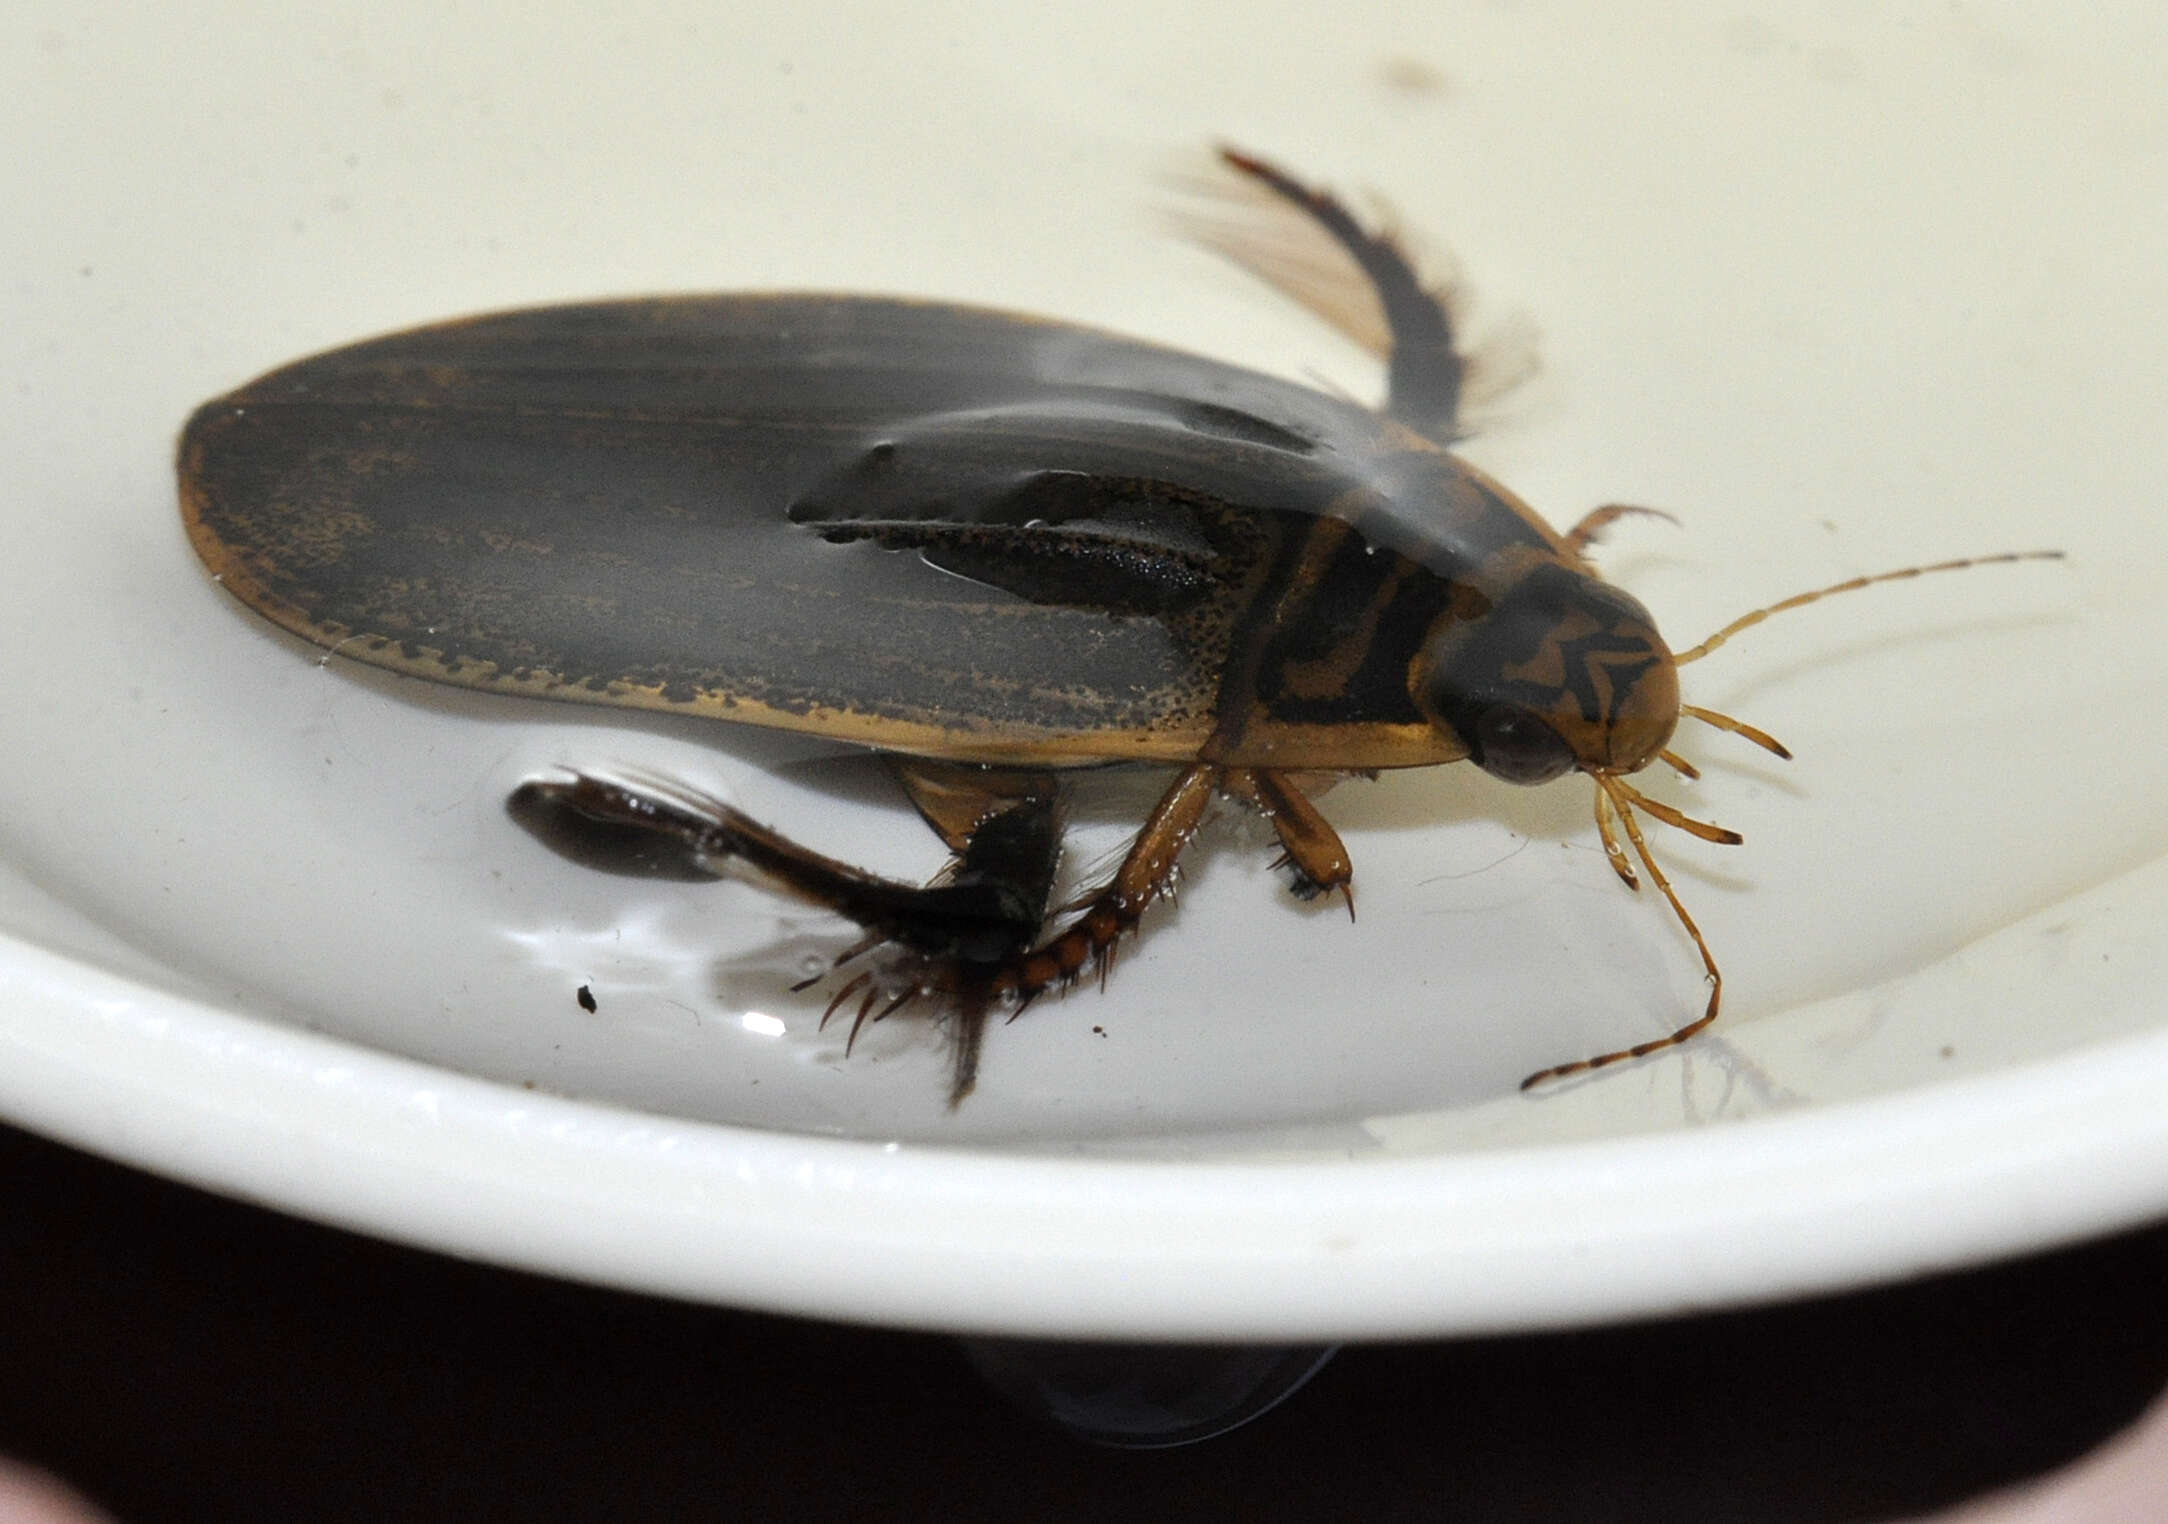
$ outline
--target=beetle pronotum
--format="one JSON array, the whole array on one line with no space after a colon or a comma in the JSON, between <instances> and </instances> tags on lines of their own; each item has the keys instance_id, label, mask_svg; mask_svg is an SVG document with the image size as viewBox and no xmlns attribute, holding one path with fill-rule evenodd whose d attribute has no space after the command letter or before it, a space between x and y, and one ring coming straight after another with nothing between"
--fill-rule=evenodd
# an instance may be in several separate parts
<instances>
[{"instance_id":1,"label":"beetle pronotum","mask_svg":"<svg viewBox=\"0 0 2168 1524\"><path fill-rule=\"evenodd\" d=\"M1600 530L1633 507L1600 506L1564 533L1455 454L1468 371L1446 289L1421 278L1395 239L1258 159L1228 150L1223 159L1269 212L1193 222L1191 232L1382 354L1390 379L1381 411L1255 372L1091 330L966 307L840 296L750 295L591 303L497 314L394 334L286 366L198 409L179 445L182 510L198 553L231 593L286 628L361 661L472 688L690 713L813 733L886 751L914 804L955 855L932 885L896 882L820 855L719 802L662 782L579 773L524 784L511 807L557 848L594 864L700 875L740 862L906 952L902 973L851 972L827 1003L860 1025L928 996L959 1017L952 1100L971 1090L985 1017L1106 970L1155 900L1215 797L1235 798L1269 819L1300 894L1353 893L1353 863L1311 796L1339 775L1466 760L1515 784L1586 773L1607 861L1630 887L1646 873L1700 954L1710 991L1700 1014L1664 1037L1540 1071L1530 1085L1675 1047L1716 1019L1723 987L1716 959L1644 840L1640 816L1725 844L1740 839L1645 794L1628 779L1659 760L1692 775L1669 741L1685 717L1786 754L1752 725L1680 701L1677 671L1771 614L1861 586L2026 555L1989 556L1856 578L1757 610L1674 655L1639 602L1602 579L1586 555ZM1113 761L1173 765L1176 774L1110 879L1067 913L1051 908L1064 769ZM1292 239L1321 233L1335 264Z\"/></svg>"}]
</instances>

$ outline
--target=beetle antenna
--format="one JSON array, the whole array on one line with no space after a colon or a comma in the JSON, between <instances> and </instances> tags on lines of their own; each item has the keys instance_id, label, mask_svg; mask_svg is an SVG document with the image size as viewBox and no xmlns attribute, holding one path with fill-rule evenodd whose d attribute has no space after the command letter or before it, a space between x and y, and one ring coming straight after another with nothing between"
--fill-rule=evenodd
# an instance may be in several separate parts
<instances>
[{"instance_id":1,"label":"beetle antenna","mask_svg":"<svg viewBox=\"0 0 2168 1524\"><path fill-rule=\"evenodd\" d=\"M1710 654L1736 635L1778 613L1801 607L1828 597L1880 584L1980 566L2040 560L2060 560L2065 554L2059 550L2011 552L1952 560L1856 577L1825 587L1793 596L1740 616L1694 647L1673 655L1674 664L1684 665Z\"/></svg>"},{"instance_id":2,"label":"beetle antenna","mask_svg":"<svg viewBox=\"0 0 2168 1524\"><path fill-rule=\"evenodd\" d=\"M1653 803L1616 777L1592 773L1596 786L1607 798L1652 883L1658 888L1702 958L1711 991L1702 1015L1667 1036L1535 1072L1522 1081L1520 1088L1524 1091L1549 1082L1636 1059L1683 1044L1710 1026L1718 1016L1722 990L1722 975L1703 936L1652 855L1631 810L1637 805L1660 819L1666 819L1661 810L1649 808Z\"/></svg>"}]
</instances>

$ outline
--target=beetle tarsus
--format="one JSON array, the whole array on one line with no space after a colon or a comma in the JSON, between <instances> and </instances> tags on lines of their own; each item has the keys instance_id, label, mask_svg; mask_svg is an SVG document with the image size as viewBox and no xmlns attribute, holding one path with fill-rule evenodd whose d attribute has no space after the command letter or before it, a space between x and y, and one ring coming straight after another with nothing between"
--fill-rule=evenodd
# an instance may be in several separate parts
<instances>
[{"instance_id":1,"label":"beetle tarsus","mask_svg":"<svg viewBox=\"0 0 2168 1524\"><path fill-rule=\"evenodd\" d=\"M1335 889L1343 894L1353 920L1352 860L1340 838L1316 808L1299 779L1286 773L1260 769L1228 769L1223 784L1225 791L1248 802L1271 822L1283 850L1274 867L1292 867L1294 875L1290 891L1305 903ZM1320 774L1307 779L1309 788L1321 791L1338 775Z\"/></svg>"},{"instance_id":2,"label":"beetle tarsus","mask_svg":"<svg viewBox=\"0 0 2168 1524\"><path fill-rule=\"evenodd\" d=\"M1289 891L1295 899L1308 903L1325 892L1327 886L1312 878L1296 865L1290 855L1283 852L1270 864L1273 870L1290 870L1289 881Z\"/></svg>"},{"instance_id":3,"label":"beetle tarsus","mask_svg":"<svg viewBox=\"0 0 2168 1524\"><path fill-rule=\"evenodd\" d=\"M983 1040L990 1004L987 988L983 980L974 979L966 982L956 993L952 1040L954 1046L948 1103L949 1110L954 1111L975 1089Z\"/></svg>"},{"instance_id":4,"label":"beetle tarsus","mask_svg":"<svg viewBox=\"0 0 2168 1524\"><path fill-rule=\"evenodd\" d=\"M1066 990L1091 971L1102 976L1113 946L1138 926L1147 907L1169 894L1179 856L1201 823L1213 798L1226 782L1227 771L1202 762L1185 769L1159 801L1131 845L1115 875L1066 928L1039 947L1015 955L990 972L987 987L993 996L1015 1001L1010 1020L1047 990Z\"/></svg>"},{"instance_id":5,"label":"beetle tarsus","mask_svg":"<svg viewBox=\"0 0 2168 1524\"><path fill-rule=\"evenodd\" d=\"M802 993L834 975L851 963L884 943L887 938L875 932L862 938L838 954L817 972L790 985L791 993Z\"/></svg>"}]
</instances>

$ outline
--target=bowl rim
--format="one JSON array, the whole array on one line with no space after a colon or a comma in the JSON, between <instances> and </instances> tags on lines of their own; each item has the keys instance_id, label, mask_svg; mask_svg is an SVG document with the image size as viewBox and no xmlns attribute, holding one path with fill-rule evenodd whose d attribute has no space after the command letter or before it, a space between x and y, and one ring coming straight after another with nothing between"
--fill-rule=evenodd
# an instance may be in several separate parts
<instances>
[{"instance_id":1,"label":"bowl rim","mask_svg":"<svg viewBox=\"0 0 2168 1524\"><path fill-rule=\"evenodd\" d=\"M2168 1031L2150 1032L2007 1070L1886 1095L1673 1132L1482 1151L1381 1157L1163 1160L1024 1153L766 1132L569 1099L448 1071L155 988L16 938L0 937L0 976L15 995L0 1019L0 1112L27 1128L153 1172L318 1221L455 1255L647 1293L848 1322L981 1334L1157 1342L1416 1338L1554 1328L1773 1300L1917 1274L2096 1234L2152 1214L2168 1190Z\"/></svg>"}]
</instances>

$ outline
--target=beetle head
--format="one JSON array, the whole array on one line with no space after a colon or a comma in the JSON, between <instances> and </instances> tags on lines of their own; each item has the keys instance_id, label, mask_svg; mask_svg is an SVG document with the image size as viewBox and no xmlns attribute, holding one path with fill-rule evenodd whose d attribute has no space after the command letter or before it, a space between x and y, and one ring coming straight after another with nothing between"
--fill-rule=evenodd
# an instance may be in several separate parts
<instances>
[{"instance_id":1,"label":"beetle head","mask_svg":"<svg viewBox=\"0 0 2168 1524\"><path fill-rule=\"evenodd\" d=\"M1646 609L1629 594L1571 567L1545 560L1511 580L1493 600L1473 594L1435 622L1411 670L1411 691L1420 710L1465 745L1471 761L1503 780L1534 785L1576 769L1601 776L1636 772L1658 756L1668 741L1680 715L1676 665Z\"/></svg>"}]
</instances>

